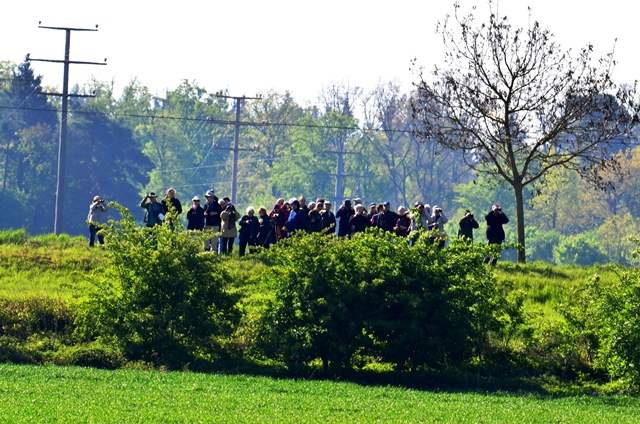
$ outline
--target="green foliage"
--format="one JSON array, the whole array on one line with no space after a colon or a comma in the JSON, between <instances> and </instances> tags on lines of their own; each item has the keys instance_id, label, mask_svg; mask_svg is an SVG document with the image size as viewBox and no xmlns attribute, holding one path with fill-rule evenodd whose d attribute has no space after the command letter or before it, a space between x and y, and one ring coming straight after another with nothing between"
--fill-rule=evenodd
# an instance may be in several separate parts
<instances>
[{"instance_id":1,"label":"green foliage","mask_svg":"<svg viewBox=\"0 0 640 424\"><path fill-rule=\"evenodd\" d=\"M525 230L525 235L527 246L528 258L532 261L543 261L550 264L554 264L555 260L553 254L554 248L559 244L562 237L560 233L555 230L547 231L542 231L533 227L527 227Z\"/></svg>"},{"instance_id":2,"label":"green foliage","mask_svg":"<svg viewBox=\"0 0 640 424\"><path fill-rule=\"evenodd\" d=\"M35 334L51 335L56 334L69 334L74 328L75 311L62 300L39 296L31 296L18 299L0 299L0 336L9 336L17 339L24 340Z\"/></svg>"},{"instance_id":3,"label":"green foliage","mask_svg":"<svg viewBox=\"0 0 640 424\"><path fill-rule=\"evenodd\" d=\"M640 299L640 269L619 270L617 281L603 283L597 276L577 292L575 306L569 310L568 318L576 330L585 340L589 355L595 367L605 371L611 378L618 379L624 387L635 391L640 390L640 315L639 311ZM640 240L634 240L639 245Z\"/></svg>"},{"instance_id":4,"label":"green foliage","mask_svg":"<svg viewBox=\"0 0 640 424\"><path fill-rule=\"evenodd\" d=\"M375 229L349 238L336 238L314 234L291 238L269 251L268 256L275 266L264 276L275 291L275 299L265 316L265 324L273 349L271 353L289 362L307 363L319 357L325 366L353 366L356 352L376 356L395 364L398 369L458 365L479 353L489 331L498 329L504 301L497 289L489 269L482 264L487 252L486 248L455 242L447 249L437 249L426 236L419 238L412 248L407 245L407 240Z\"/></svg>"},{"instance_id":5,"label":"green foliage","mask_svg":"<svg viewBox=\"0 0 640 424\"><path fill-rule=\"evenodd\" d=\"M608 259L604 250L601 245L599 240L596 234L592 232L588 232L579 235L563 237L558 245L553 250L553 257L555 262L559 265L590 265L596 263L607 263Z\"/></svg>"},{"instance_id":6,"label":"green foliage","mask_svg":"<svg viewBox=\"0 0 640 424\"><path fill-rule=\"evenodd\" d=\"M6 230L0 230L0 244L22 244L26 242L28 236L26 231L23 227L22 229L18 229L14 230L10 229Z\"/></svg>"},{"instance_id":7,"label":"green foliage","mask_svg":"<svg viewBox=\"0 0 640 424\"><path fill-rule=\"evenodd\" d=\"M198 357L210 358L215 355L221 338L231 333L238 318L238 313L235 307L236 299L228 293L229 279L220 257L202 251L202 240L191 233L166 225L149 228L138 228L128 210L112 202L111 206L119 210L122 216L121 221L110 221L104 230L110 263L104 272L91 275L95 288L84 306L79 333L86 337L94 336L108 344L112 342L119 346L129 360L142 360L175 368ZM174 219L169 212L167 220Z\"/></svg>"}]
</instances>

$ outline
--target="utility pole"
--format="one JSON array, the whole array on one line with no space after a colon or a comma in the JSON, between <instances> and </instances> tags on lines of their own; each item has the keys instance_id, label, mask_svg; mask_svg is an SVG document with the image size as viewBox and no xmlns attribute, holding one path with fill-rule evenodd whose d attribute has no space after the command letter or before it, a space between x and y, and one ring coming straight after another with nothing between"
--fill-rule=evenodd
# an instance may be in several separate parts
<instances>
[{"instance_id":1,"label":"utility pole","mask_svg":"<svg viewBox=\"0 0 640 424\"><path fill-rule=\"evenodd\" d=\"M240 117L241 107L245 100L262 100L262 95L258 94L254 97L224 95L221 90L220 92L216 93L216 97L234 99L235 101L235 108L236 112L234 128L234 146L232 150L233 152L232 184L231 196L231 200L235 205L237 198L237 186L238 164L239 150L256 150L254 149L239 149L239 139Z\"/></svg>"},{"instance_id":2,"label":"utility pole","mask_svg":"<svg viewBox=\"0 0 640 424\"><path fill-rule=\"evenodd\" d=\"M63 60L36 59L30 58L30 54L26 54L25 61L35 61L59 63L64 63L63 88L62 93L40 93L46 95L62 97L62 107L60 123L60 128L58 148L58 157L57 180L54 225L54 234L58 235L62 229L63 220L66 161L67 121L68 109L68 99L71 97L94 97L94 95L89 95L69 94L69 64L106 65L106 59L102 62L70 61L70 49L71 31L89 31L94 32L98 31L98 24L94 29L42 26L39 21L39 28L57 30L62 30L66 32L65 53Z\"/></svg>"},{"instance_id":3,"label":"utility pole","mask_svg":"<svg viewBox=\"0 0 640 424\"><path fill-rule=\"evenodd\" d=\"M334 201L337 208L344 198L344 177L351 176L360 176L353 174L348 174L344 172L344 155L353 154L360 154L357 152L351 152L339 150L337 151L330 150L332 151L322 151L319 153L329 154L333 154L337 155L337 162L335 178Z\"/></svg>"}]
</instances>

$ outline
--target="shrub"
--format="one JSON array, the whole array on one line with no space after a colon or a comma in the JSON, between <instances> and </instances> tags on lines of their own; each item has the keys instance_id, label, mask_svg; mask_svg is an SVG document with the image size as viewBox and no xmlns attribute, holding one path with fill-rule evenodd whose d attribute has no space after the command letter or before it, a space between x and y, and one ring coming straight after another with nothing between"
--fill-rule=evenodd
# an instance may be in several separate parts
<instances>
[{"instance_id":1,"label":"shrub","mask_svg":"<svg viewBox=\"0 0 640 424\"><path fill-rule=\"evenodd\" d=\"M166 225L140 229L127 209L113 203L112 207L118 209L123 217L120 221L110 220L104 230L109 264L103 272L94 273L91 278L94 289L84 304L79 334L85 337L97 337L106 344L115 343L129 360L140 360L176 368L198 357L210 357L216 353L219 338L231 333L239 317L235 297L227 292L230 279L219 256L203 252L203 242L189 232Z\"/></svg>"},{"instance_id":2,"label":"shrub","mask_svg":"<svg viewBox=\"0 0 640 424\"><path fill-rule=\"evenodd\" d=\"M265 316L264 326L271 344L271 354L290 362L307 363L319 357L325 368L332 366L342 367L352 365L357 352L378 357L394 364L399 369L456 365L468 360L482 349L488 332L499 327L499 316L503 313L504 299L496 289L490 268L482 263L488 252L488 248L455 241L449 248L439 249L425 236L418 239L413 247L408 247L406 239L373 229L349 238L336 238L316 234L293 237L277 245L266 254L275 266L264 276L275 290L275 298Z\"/></svg>"},{"instance_id":3,"label":"shrub","mask_svg":"<svg viewBox=\"0 0 640 424\"><path fill-rule=\"evenodd\" d=\"M550 264L555 264L555 260L553 254L554 247L559 244L562 236L557 230L543 231L533 227L527 227L525 233L527 244L527 256L530 261L543 261Z\"/></svg>"},{"instance_id":4,"label":"shrub","mask_svg":"<svg viewBox=\"0 0 640 424\"><path fill-rule=\"evenodd\" d=\"M581 265L585 266L597 263L604 263L608 262L607 255L602 247L596 234L591 232L570 236L562 237L560 242L553 250L553 255L555 262L559 265Z\"/></svg>"},{"instance_id":5,"label":"shrub","mask_svg":"<svg viewBox=\"0 0 640 424\"><path fill-rule=\"evenodd\" d=\"M125 364L125 360L121 352L116 348L99 343L94 342L92 343L80 344L72 346L64 346L57 350L53 355L53 361L58 365L68 365L83 366L107 369L116 369L121 367Z\"/></svg>"},{"instance_id":6,"label":"shrub","mask_svg":"<svg viewBox=\"0 0 640 424\"><path fill-rule=\"evenodd\" d=\"M0 299L0 335L9 336L22 340L26 340L33 334L53 335L58 334L69 334L73 331L75 316L75 311L65 302L59 299L55 299L42 296L29 296L19 299Z\"/></svg>"}]
</instances>

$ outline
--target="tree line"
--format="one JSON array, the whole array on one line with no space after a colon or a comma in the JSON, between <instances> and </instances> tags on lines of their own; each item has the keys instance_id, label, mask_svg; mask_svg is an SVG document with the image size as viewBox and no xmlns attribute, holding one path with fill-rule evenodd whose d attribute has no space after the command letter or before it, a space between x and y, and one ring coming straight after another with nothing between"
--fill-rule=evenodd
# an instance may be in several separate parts
<instances>
[{"instance_id":1,"label":"tree line","mask_svg":"<svg viewBox=\"0 0 640 424\"><path fill-rule=\"evenodd\" d=\"M359 197L368 202L390 201L395 206L410 206L417 201L441 205L455 221L466 208L480 213L498 201L515 220L510 237L527 248L517 251L517 260L534 259L563 262L556 250L563 241L567 250L588 246L593 255L577 255L574 260L630 262L630 246L625 237L637 232L638 210L632 176L636 171L636 126L638 115L635 86L617 86L610 77L615 63L610 55L600 62L603 66L592 66L592 46L588 45L574 58L559 47L550 31L536 22L529 29L515 28L492 12L487 22L476 24L474 15L461 15L456 5L454 15L446 18L439 29L448 50L442 65L429 74L414 63L417 82L413 91L404 93L396 81L382 82L369 92L355 85L336 83L324 86L314 103L299 104L290 93L266 92L259 99L243 100L239 124L238 207L270 205L274 199L297 196L326 197L338 204L345 198ZM70 98L67 191L64 231L72 234L85 233L86 206L94 195L134 208L141 193L174 187L184 200L214 187L218 193L230 193L233 178L231 154L236 123L233 103L190 80L157 96L134 78L116 99L112 84L95 81L73 88L77 92L96 92L96 98ZM52 231L59 99L38 95L43 82L29 63L0 62L0 196L7 212L2 227L25 227L32 233Z\"/></svg>"}]
</instances>

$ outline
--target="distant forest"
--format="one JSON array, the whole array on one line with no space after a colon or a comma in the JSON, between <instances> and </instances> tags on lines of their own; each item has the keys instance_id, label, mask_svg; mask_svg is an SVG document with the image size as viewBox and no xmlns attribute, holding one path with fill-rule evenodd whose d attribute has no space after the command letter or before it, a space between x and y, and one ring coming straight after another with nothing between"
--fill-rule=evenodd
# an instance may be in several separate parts
<instances>
[{"instance_id":1,"label":"distant forest","mask_svg":"<svg viewBox=\"0 0 640 424\"><path fill-rule=\"evenodd\" d=\"M493 203L500 203L508 216L515 218L512 193L507 186L471 173L460 153L442 148L434 142L420 140L413 135L409 93L402 92L397 82L389 81L368 92L356 86L339 83L326 85L313 104L298 104L290 93L264 92L259 99L240 100L237 208L241 211L248 206L271 208L276 199L305 195L309 201L321 196L333 200L336 208L346 198L360 197L365 203L389 201L394 209L418 201L442 207L450 220L446 231L454 238L464 209L471 209L482 226L476 232L476 242L484 242L484 217ZM138 205L145 192L161 193L173 186L181 202L188 207L191 198L213 188L219 197L231 194L236 102L186 79L177 87L157 97L135 79L126 86L118 99L111 84L96 81L72 88L74 93L95 93L95 97L69 98L69 105L63 233L87 234L86 219L90 200L96 195L128 207L141 221L144 214ZM552 263L590 264L611 262L633 264L628 236L638 234L640 212L640 151L632 139L615 153L621 166L617 184L603 192L592 188L578 176L560 169L548 173L544 180L531 187L526 215L527 258ZM0 228L26 228L30 234L53 232L60 111L60 98L41 94L52 91L29 63L0 62L0 203L4 206ZM515 241L514 224L506 225L507 241ZM115 211L106 216L118 219ZM509 259L514 252L504 252Z\"/></svg>"}]
</instances>

